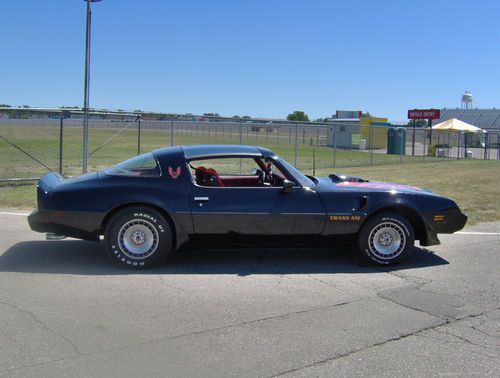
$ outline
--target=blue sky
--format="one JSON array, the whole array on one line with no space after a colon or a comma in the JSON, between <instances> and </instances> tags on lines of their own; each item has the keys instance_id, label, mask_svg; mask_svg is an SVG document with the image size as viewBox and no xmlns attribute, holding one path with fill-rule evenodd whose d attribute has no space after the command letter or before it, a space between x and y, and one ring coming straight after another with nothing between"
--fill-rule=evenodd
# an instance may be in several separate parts
<instances>
[{"instance_id":1,"label":"blue sky","mask_svg":"<svg viewBox=\"0 0 500 378\"><path fill-rule=\"evenodd\" d=\"M455 107L460 105L460 96L466 90L471 90L477 107L500 107L500 1L425 1L385 0L357 1L295 0L201 1L106 0L93 5L91 94L90 106L98 108L194 113L215 112L228 116L239 115L282 118L294 110L303 110L313 118L329 116L337 109L362 110L398 121L406 119L406 109L418 107ZM2 37L0 68L0 103L37 106L82 105L85 17L85 3L81 0L18 0L2 2L0 32Z\"/></svg>"}]
</instances>

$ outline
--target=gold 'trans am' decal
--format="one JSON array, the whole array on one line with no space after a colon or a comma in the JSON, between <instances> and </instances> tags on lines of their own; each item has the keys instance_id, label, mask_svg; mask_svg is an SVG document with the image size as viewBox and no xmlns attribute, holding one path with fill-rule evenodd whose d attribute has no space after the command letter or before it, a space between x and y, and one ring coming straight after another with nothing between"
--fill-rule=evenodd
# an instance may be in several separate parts
<instances>
[{"instance_id":1,"label":"gold 'trans am' decal","mask_svg":"<svg viewBox=\"0 0 500 378\"><path fill-rule=\"evenodd\" d=\"M359 215L333 215L329 216L330 221L336 222L334 221L352 222L356 222L361 221L361 216Z\"/></svg>"}]
</instances>

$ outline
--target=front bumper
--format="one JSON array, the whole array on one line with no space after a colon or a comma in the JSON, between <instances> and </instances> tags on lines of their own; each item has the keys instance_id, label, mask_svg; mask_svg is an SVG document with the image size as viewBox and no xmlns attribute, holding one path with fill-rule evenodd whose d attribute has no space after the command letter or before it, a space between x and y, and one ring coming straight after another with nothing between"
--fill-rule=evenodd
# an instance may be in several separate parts
<instances>
[{"instance_id":1,"label":"front bumper","mask_svg":"<svg viewBox=\"0 0 500 378\"><path fill-rule=\"evenodd\" d=\"M431 214L428 220L435 232L438 233L451 234L455 232L463 229L468 219L468 217L457 207L455 207Z\"/></svg>"},{"instance_id":2,"label":"front bumper","mask_svg":"<svg viewBox=\"0 0 500 378\"><path fill-rule=\"evenodd\" d=\"M464 227L468 219L466 215L462 213L458 207L454 207L442 211L429 213L425 215L425 237L420 240L420 244L424 246L440 245L438 234L451 234L460 230Z\"/></svg>"}]
</instances>

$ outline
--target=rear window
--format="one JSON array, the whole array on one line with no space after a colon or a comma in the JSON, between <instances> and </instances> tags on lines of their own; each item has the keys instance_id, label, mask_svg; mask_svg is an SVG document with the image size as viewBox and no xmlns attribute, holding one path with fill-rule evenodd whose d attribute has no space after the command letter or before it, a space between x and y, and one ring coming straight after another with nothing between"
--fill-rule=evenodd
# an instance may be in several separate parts
<instances>
[{"instance_id":1,"label":"rear window","mask_svg":"<svg viewBox=\"0 0 500 378\"><path fill-rule=\"evenodd\" d=\"M157 177L161 176L161 172L157 162L155 158L152 153L147 153L142 155L129 159L118 164L110 168L104 170L105 174L113 176L119 175L120 176L127 176L150 177Z\"/></svg>"}]
</instances>

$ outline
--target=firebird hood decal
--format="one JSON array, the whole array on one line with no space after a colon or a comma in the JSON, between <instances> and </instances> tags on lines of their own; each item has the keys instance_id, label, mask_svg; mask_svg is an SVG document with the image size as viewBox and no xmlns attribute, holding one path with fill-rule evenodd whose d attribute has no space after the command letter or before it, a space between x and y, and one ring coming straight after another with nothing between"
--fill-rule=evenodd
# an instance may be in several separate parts
<instances>
[{"instance_id":1,"label":"firebird hood decal","mask_svg":"<svg viewBox=\"0 0 500 378\"><path fill-rule=\"evenodd\" d=\"M415 191L420 191L418 192L425 191L418 187L400 184L395 183L379 182L344 182L336 184L339 186L345 186L361 188L378 189L392 190Z\"/></svg>"},{"instance_id":2,"label":"firebird hood decal","mask_svg":"<svg viewBox=\"0 0 500 378\"><path fill-rule=\"evenodd\" d=\"M317 191L355 191L359 192L376 191L385 192L393 190L397 192L414 193L421 193L432 194L424 189L418 187L394 183L380 182L347 182L333 183L331 179L327 177L315 177L318 180Z\"/></svg>"}]
</instances>

